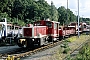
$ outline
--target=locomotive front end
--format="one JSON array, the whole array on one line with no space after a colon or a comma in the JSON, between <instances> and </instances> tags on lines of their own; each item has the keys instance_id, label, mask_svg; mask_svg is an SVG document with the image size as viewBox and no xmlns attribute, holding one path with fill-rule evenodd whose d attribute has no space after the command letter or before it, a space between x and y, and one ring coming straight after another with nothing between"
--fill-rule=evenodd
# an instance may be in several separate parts
<instances>
[{"instance_id":1,"label":"locomotive front end","mask_svg":"<svg viewBox=\"0 0 90 60\"><path fill-rule=\"evenodd\" d=\"M35 26L31 27L25 27L23 28L23 32L22 37L18 39L18 45L21 47L35 47L33 46L38 45L39 46L44 44L45 42L45 40L47 36L47 27L45 26Z\"/></svg>"}]
</instances>

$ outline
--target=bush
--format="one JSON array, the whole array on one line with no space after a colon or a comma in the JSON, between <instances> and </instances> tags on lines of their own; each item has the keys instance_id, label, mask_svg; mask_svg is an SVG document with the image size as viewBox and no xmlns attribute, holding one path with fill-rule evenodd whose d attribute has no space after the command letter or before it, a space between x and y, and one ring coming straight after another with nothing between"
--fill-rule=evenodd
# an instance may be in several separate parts
<instances>
[{"instance_id":1,"label":"bush","mask_svg":"<svg viewBox=\"0 0 90 60\"><path fill-rule=\"evenodd\" d=\"M80 50L79 53L76 57L75 59L78 60L90 60L90 42L86 44L85 43L85 47L84 45ZM88 46L88 44L89 44L89 45Z\"/></svg>"},{"instance_id":2,"label":"bush","mask_svg":"<svg viewBox=\"0 0 90 60\"><path fill-rule=\"evenodd\" d=\"M63 53L67 54L70 50L69 46L68 48L65 48L63 52Z\"/></svg>"},{"instance_id":3,"label":"bush","mask_svg":"<svg viewBox=\"0 0 90 60\"><path fill-rule=\"evenodd\" d=\"M62 44L61 45L62 48L66 48L69 47L67 42L65 42Z\"/></svg>"},{"instance_id":4,"label":"bush","mask_svg":"<svg viewBox=\"0 0 90 60\"><path fill-rule=\"evenodd\" d=\"M67 54L70 49L68 45L68 40L66 40L62 43L64 44L61 44L61 47L64 48L64 49L65 50L62 52Z\"/></svg>"}]
</instances>

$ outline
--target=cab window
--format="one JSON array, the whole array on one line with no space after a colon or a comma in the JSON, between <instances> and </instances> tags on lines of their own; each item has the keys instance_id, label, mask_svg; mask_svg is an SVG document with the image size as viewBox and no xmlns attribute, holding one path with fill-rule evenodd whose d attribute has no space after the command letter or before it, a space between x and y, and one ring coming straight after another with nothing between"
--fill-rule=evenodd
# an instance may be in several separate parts
<instances>
[{"instance_id":1,"label":"cab window","mask_svg":"<svg viewBox=\"0 0 90 60\"><path fill-rule=\"evenodd\" d=\"M52 23L50 22L46 22L46 26L49 26L47 27L52 28Z\"/></svg>"},{"instance_id":2,"label":"cab window","mask_svg":"<svg viewBox=\"0 0 90 60\"><path fill-rule=\"evenodd\" d=\"M57 23L54 23L54 29L57 29Z\"/></svg>"}]
</instances>

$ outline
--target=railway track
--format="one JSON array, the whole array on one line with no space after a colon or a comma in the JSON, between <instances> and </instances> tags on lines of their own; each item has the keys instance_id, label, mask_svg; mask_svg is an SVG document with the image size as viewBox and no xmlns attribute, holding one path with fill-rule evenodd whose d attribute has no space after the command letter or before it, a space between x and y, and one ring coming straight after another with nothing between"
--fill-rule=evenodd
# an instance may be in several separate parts
<instances>
[{"instance_id":1,"label":"railway track","mask_svg":"<svg viewBox=\"0 0 90 60\"><path fill-rule=\"evenodd\" d=\"M63 39L62 41L58 41L53 43L51 43L45 46L43 46L33 50L27 49L24 48L23 50L22 48L17 50L13 52L8 52L4 54L0 54L0 57L2 57L2 59L5 59L9 57L7 56L14 57L14 59L15 59L28 56L35 54L41 51L43 51L50 48L54 47L62 43Z\"/></svg>"},{"instance_id":2,"label":"railway track","mask_svg":"<svg viewBox=\"0 0 90 60\"><path fill-rule=\"evenodd\" d=\"M5 54L0 54L0 58L1 56L4 60L5 59L9 56L8 55L12 57L14 56L14 59L25 57L32 55L45 50L56 46L63 43L63 39L62 41L58 41L53 43L51 43L45 46L40 47L36 49L31 50L29 49L21 49L13 52L9 52ZM87 40L75 49L69 54L71 54L75 51L76 51L81 47L87 42L88 42L89 39ZM66 58L67 56L63 59L66 60Z\"/></svg>"}]
</instances>

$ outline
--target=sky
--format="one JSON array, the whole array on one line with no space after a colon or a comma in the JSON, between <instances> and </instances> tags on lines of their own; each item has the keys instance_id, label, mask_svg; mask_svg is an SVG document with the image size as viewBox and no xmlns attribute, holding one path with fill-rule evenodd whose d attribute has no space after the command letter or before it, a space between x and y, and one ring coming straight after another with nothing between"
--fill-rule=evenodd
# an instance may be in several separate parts
<instances>
[{"instance_id":1,"label":"sky","mask_svg":"<svg viewBox=\"0 0 90 60\"><path fill-rule=\"evenodd\" d=\"M73 0L68 0L68 8L72 11L74 11L72 12L76 15L78 15L78 1L79 1L79 13L80 17L89 18L90 18L90 0ZM58 9L58 7L63 6L66 8L67 8L67 0L44 0L47 1L51 6L51 1L53 1L53 3Z\"/></svg>"}]
</instances>

